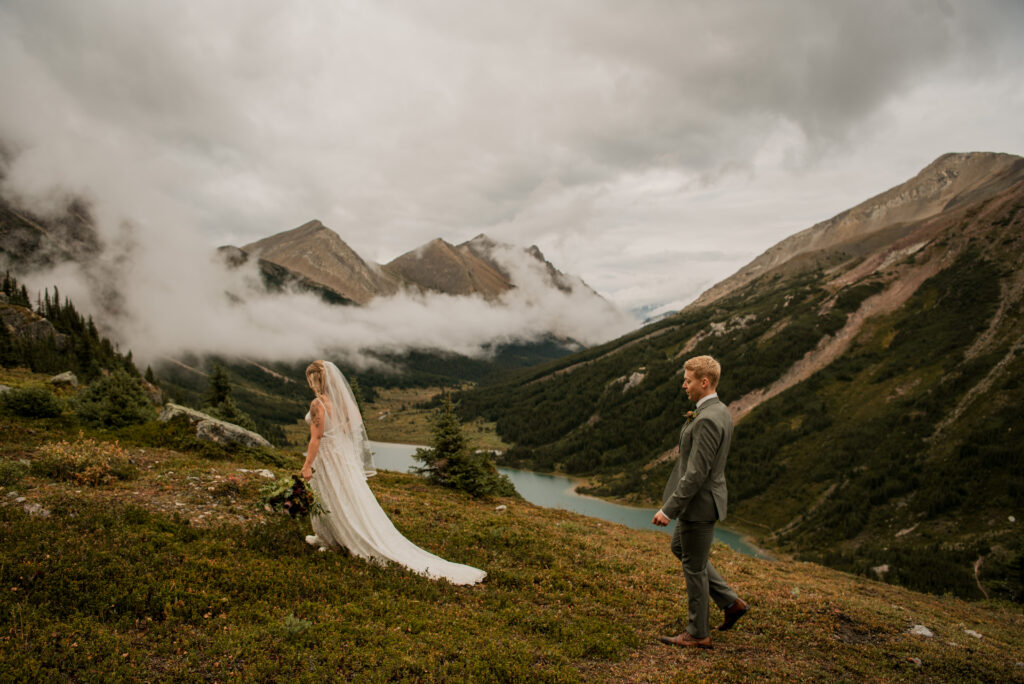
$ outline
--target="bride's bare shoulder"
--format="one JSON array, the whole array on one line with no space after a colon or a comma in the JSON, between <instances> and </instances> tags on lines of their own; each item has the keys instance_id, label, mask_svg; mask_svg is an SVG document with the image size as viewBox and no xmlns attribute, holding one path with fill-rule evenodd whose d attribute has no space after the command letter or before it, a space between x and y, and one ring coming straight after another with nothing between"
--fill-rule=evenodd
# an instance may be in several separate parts
<instances>
[{"instance_id":1,"label":"bride's bare shoulder","mask_svg":"<svg viewBox=\"0 0 1024 684\"><path fill-rule=\"evenodd\" d=\"M330 402L329 398L323 397L316 397L311 401L310 408L311 415L322 415L325 411L329 414L331 413Z\"/></svg>"}]
</instances>

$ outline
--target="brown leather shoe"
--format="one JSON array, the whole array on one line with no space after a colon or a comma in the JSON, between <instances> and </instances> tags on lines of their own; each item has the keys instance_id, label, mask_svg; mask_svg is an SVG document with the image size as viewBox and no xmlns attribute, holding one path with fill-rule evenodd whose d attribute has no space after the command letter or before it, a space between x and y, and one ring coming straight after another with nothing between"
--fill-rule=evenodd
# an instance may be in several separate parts
<instances>
[{"instance_id":1,"label":"brown leather shoe","mask_svg":"<svg viewBox=\"0 0 1024 684\"><path fill-rule=\"evenodd\" d=\"M735 623L749 611L749 604L738 597L734 602L724 609L724 622L716 629L723 631L730 629Z\"/></svg>"},{"instance_id":2,"label":"brown leather shoe","mask_svg":"<svg viewBox=\"0 0 1024 684\"><path fill-rule=\"evenodd\" d=\"M664 636L660 636L659 639L662 643L687 648L694 647L704 649L714 649L709 636L701 639L694 638L689 632L685 631L673 637Z\"/></svg>"}]
</instances>

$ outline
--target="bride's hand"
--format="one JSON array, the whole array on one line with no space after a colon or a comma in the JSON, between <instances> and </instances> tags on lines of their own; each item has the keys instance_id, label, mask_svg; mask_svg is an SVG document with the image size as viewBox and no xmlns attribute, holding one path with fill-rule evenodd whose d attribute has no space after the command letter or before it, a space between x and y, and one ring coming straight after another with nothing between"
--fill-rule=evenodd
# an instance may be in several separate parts
<instances>
[{"instance_id":1,"label":"bride's hand","mask_svg":"<svg viewBox=\"0 0 1024 684\"><path fill-rule=\"evenodd\" d=\"M308 482L312 477L312 470L310 466L305 466L307 467L303 467L300 473L301 477Z\"/></svg>"}]
</instances>

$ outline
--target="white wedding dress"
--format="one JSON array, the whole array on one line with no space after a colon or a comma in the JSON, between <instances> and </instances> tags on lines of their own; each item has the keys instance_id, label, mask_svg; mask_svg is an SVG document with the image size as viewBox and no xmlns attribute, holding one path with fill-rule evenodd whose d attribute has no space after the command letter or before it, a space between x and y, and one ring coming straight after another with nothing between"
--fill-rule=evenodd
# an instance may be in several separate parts
<instances>
[{"instance_id":1,"label":"white wedding dress","mask_svg":"<svg viewBox=\"0 0 1024 684\"><path fill-rule=\"evenodd\" d=\"M309 485L319 496L323 507L328 511L324 516L312 516L314 536L306 538L309 543L319 546L343 546L354 555L380 563L394 562L432 579L445 579L454 584L467 585L478 583L486 577L486 572L466 565L449 562L418 547L403 536L395 527L379 504L367 483L367 477L375 474L362 420L348 384L335 365L325 361L328 393L324 432L312 467L314 473ZM305 421L311 421L308 412Z\"/></svg>"}]
</instances>

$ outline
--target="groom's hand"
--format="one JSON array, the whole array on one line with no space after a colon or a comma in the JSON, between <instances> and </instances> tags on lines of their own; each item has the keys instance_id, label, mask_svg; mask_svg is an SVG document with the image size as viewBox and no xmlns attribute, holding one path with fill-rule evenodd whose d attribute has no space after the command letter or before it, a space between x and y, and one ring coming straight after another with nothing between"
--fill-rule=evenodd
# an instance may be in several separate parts
<instances>
[{"instance_id":1,"label":"groom's hand","mask_svg":"<svg viewBox=\"0 0 1024 684\"><path fill-rule=\"evenodd\" d=\"M658 526L667 526L670 522L670 520L660 509L655 515L651 523Z\"/></svg>"}]
</instances>

